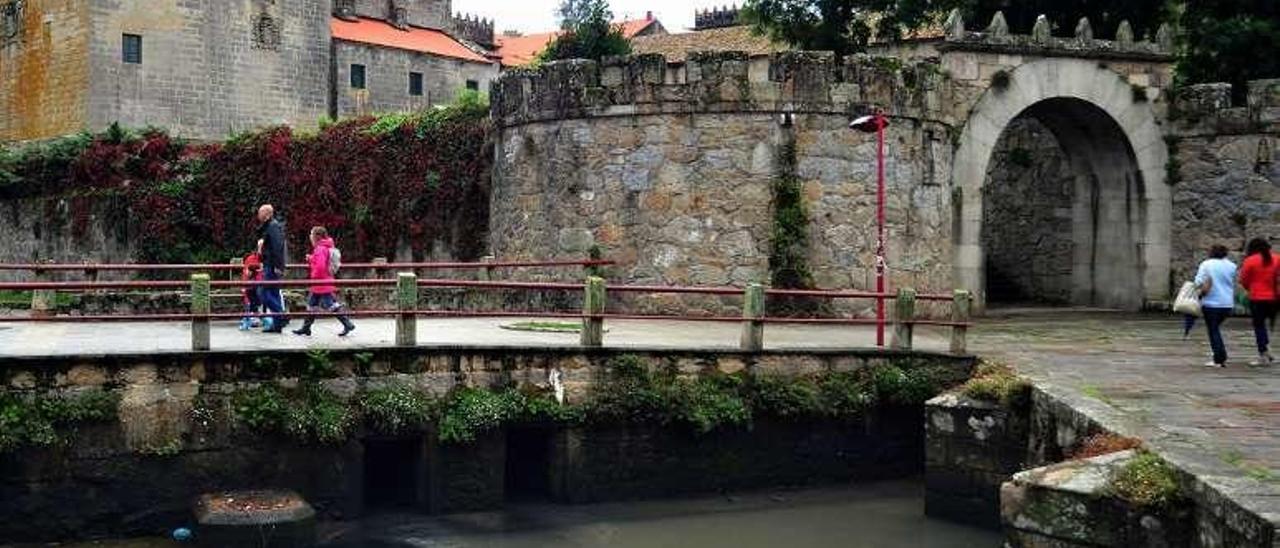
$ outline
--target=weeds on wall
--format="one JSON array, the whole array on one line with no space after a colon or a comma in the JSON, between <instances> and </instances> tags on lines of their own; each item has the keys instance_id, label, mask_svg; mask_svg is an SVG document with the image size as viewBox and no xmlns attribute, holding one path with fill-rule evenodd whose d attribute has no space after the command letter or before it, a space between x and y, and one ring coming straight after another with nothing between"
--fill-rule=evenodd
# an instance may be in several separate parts
<instances>
[{"instance_id":1,"label":"weeds on wall","mask_svg":"<svg viewBox=\"0 0 1280 548\"><path fill-rule=\"evenodd\" d=\"M785 133L778 155L778 174L773 183L773 214L771 232L771 250L768 263L772 288L809 289L815 286L808 259L810 249L809 216L804 200L802 184L797 174L797 151L794 135L785 127ZM769 299L769 315L792 315L813 312L820 304L806 299Z\"/></svg>"},{"instance_id":2,"label":"weeds on wall","mask_svg":"<svg viewBox=\"0 0 1280 548\"><path fill-rule=\"evenodd\" d=\"M86 392L63 394L20 394L0 391L0 454L26 447L44 447L67 442L72 438L78 425L115 420L118 413L119 395L104 391L95 390Z\"/></svg>"},{"instance_id":3,"label":"weeds on wall","mask_svg":"<svg viewBox=\"0 0 1280 548\"><path fill-rule=\"evenodd\" d=\"M353 260L394 255L403 243L425 257L436 241L446 241L461 258L475 258L483 253L492 151L488 109L481 95L464 92L456 103L448 108L339 121L309 134L277 126L240 134L218 144L192 144L171 137L161 129L127 130L115 124L102 133L77 135L26 147L0 149L0 199L39 198L67 199L73 236L85 235L94 201L118 197L126 200L131 230L144 236L137 260L147 262L221 262L246 254L255 240L253 212L260 203L273 203L284 221L295 255L308 248L307 237L313 225L327 226ZM467 218L467 230L455 235L450 228L454 218Z\"/></svg>"},{"instance_id":4,"label":"weeds on wall","mask_svg":"<svg viewBox=\"0 0 1280 548\"><path fill-rule=\"evenodd\" d=\"M439 440L445 444L468 443L489 432L513 425L585 425L594 427L631 424L680 428L698 436L728 428L748 428L758 418L856 420L878 405L919 405L945 389L949 373L945 368L885 365L848 372L830 372L800 377L759 375L744 373L682 376L669 366L653 370L638 356L628 355L609 360L606 376L585 402L573 405L560 404L547 393L536 389L458 387L441 399L406 385L393 385L367 391L346 403L314 382L303 382L298 389L287 390L273 384L245 390L233 395L233 410L240 423L251 430L284 434L301 443L338 444L363 429L385 435L427 431L433 424Z\"/></svg>"},{"instance_id":5,"label":"weeds on wall","mask_svg":"<svg viewBox=\"0 0 1280 548\"><path fill-rule=\"evenodd\" d=\"M1185 497L1179 483L1176 470L1157 455L1140 449L1135 457L1116 471L1111 479L1110 492L1114 495L1137 506L1146 507L1169 508Z\"/></svg>"}]
</instances>

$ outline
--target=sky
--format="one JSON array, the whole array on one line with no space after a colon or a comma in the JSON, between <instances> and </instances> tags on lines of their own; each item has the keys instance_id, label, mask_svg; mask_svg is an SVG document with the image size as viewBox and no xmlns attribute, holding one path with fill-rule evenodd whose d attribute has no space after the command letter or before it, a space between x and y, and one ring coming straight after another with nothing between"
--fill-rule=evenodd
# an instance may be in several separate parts
<instances>
[{"instance_id":1,"label":"sky","mask_svg":"<svg viewBox=\"0 0 1280 548\"><path fill-rule=\"evenodd\" d=\"M554 14L561 0L453 0L453 11L460 13L468 13L494 19L496 32L512 29L525 33L549 31L558 27L558 20ZM679 32L692 27L695 9L732 5L734 0L610 0L616 19L642 19L649 10L653 11L669 32Z\"/></svg>"}]
</instances>

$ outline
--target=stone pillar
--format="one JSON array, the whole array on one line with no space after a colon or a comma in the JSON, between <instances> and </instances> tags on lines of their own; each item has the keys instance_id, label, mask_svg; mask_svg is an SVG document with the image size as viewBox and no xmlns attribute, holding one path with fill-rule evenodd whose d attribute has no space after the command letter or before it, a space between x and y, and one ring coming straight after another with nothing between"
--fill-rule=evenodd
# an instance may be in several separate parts
<instances>
[{"instance_id":1,"label":"stone pillar","mask_svg":"<svg viewBox=\"0 0 1280 548\"><path fill-rule=\"evenodd\" d=\"M583 328L581 334L581 345L588 347L599 347L603 345L604 319L597 316L605 312L606 289L603 278L592 276L586 281L583 309Z\"/></svg>"},{"instance_id":2,"label":"stone pillar","mask_svg":"<svg viewBox=\"0 0 1280 548\"><path fill-rule=\"evenodd\" d=\"M30 312L33 317L49 317L54 315L56 311L56 292L52 290L34 290L32 293L32 299ZM52 282L49 271L40 269L34 271L36 283Z\"/></svg>"},{"instance_id":3,"label":"stone pillar","mask_svg":"<svg viewBox=\"0 0 1280 548\"><path fill-rule=\"evenodd\" d=\"M191 275L191 315L196 316L192 320L192 351L207 351L211 349L210 336L210 322L209 315L211 310L210 295L210 275L201 273Z\"/></svg>"},{"instance_id":4,"label":"stone pillar","mask_svg":"<svg viewBox=\"0 0 1280 548\"><path fill-rule=\"evenodd\" d=\"M915 316L916 293L914 289L906 288L900 288L895 303L894 330L892 344L892 349L909 350L913 348L913 336Z\"/></svg>"},{"instance_id":5,"label":"stone pillar","mask_svg":"<svg viewBox=\"0 0 1280 548\"><path fill-rule=\"evenodd\" d=\"M965 290L955 290L953 299L952 322L965 323L970 322L972 310L972 294ZM968 328L964 326L953 326L950 349L953 354L967 354L967 334Z\"/></svg>"},{"instance_id":6,"label":"stone pillar","mask_svg":"<svg viewBox=\"0 0 1280 548\"><path fill-rule=\"evenodd\" d=\"M417 317L415 311L418 304L418 290L416 274L408 272L398 274L396 296L396 302L397 308L400 312L396 321L396 345L401 346L416 346L416 321Z\"/></svg>"},{"instance_id":7,"label":"stone pillar","mask_svg":"<svg viewBox=\"0 0 1280 548\"><path fill-rule=\"evenodd\" d=\"M763 286L758 283L752 283L746 288L744 295L742 332L740 346L743 351L758 352L763 350L764 334L764 324L760 319L765 316L765 294Z\"/></svg>"},{"instance_id":8,"label":"stone pillar","mask_svg":"<svg viewBox=\"0 0 1280 548\"><path fill-rule=\"evenodd\" d=\"M236 268L229 269L228 279L231 281L235 281L239 280L243 267L243 258L232 258L229 264Z\"/></svg>"}]
</instances>

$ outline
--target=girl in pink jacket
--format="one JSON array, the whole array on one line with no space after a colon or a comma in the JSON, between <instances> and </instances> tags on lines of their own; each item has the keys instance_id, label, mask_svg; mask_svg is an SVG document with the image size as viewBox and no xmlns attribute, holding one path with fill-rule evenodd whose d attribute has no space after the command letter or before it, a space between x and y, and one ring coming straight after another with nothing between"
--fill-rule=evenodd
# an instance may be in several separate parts
<instances>
[{"instance_id":1,"label":"girl in pink jacket","mask_svg":"<svg viewBox=\"0 0 1280 548\"><path fill-rule=\"evenodd\" d=\"M324 227L314 227L309 235L313 248L312 252L307 256L310 272L309 279L317 284L310 287L308 299L308 310L314 312L319 311L338 312L342 306L336 299L336 287L329 283L324 283L334 279L331 267L331 259L334 243ZM355 329L354 324L345 316L340 315L336 317L345 329L338 335L345 337ZM310 336L315 317L308 317L301 328L293 332L297 335Z\"/></svg>"}]
</instances>

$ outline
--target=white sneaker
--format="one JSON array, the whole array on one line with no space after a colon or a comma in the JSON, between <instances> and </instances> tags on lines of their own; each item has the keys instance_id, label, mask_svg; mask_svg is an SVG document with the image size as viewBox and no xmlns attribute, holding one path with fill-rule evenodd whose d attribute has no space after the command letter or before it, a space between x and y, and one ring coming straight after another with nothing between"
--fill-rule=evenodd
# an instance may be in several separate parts
<instances>
[{"instance_id":1,"label":"white sneaker","mask_svg":"<svg viewBox=\"0 0 1280 548\"><path fill-rule=\"evenodd\" d=\"M1212 361L1209 362L1204 364L1204 367L1211 368L1223 368L1227 367L1225 363L1220 364Z\"/></svg>"}]
</instances>

